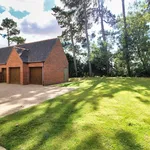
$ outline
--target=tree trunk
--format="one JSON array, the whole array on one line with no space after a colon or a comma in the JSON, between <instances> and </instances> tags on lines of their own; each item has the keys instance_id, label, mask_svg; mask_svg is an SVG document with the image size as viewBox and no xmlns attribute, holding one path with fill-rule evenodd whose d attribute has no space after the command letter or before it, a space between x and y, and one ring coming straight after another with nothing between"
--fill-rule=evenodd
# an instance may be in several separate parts
<instances>
[{"instance_id":1,"label":"tree trunk","mask_svg":"<svg viewBox=\"0 0 150 150\"><path fill-rule=\"evenodd\" d=\"M9 29L7 27L7 34L8 46L10 46L10 40Z\"/></svg>"},{"instance_id":2,"label":"tree trunk","mask_svg":"<svg viewBox=\"0 0 150 150\"><path fill-rule=\"evenodd\" d=\"M90 44L88 34L88 25L87 14L86 10L87 12L86 7L85 0L83 0L84 4L84 8L85 20L85 29L86 35L87 45L88 53L88 57L89 71L89 76L92 76L92 70L91 61L90 58L91 60L90 56L91 58L90 53Z\"/></svg>"},{"instance_id":3,"label":"tree trunk","mask_svg":"<svg viewBox=\"0 0 150 150\"><path fill-rule=\"evenodd\" d=\"M98 0L98 9L101 23L101 25L102 37L105 44L106 44L106 38L104 24L104 15L103 17L104 13L103 15L104 11L103 13L104 9L104 2L105 1L101 0L101 2L100 4L100 0ZM109 73L109 62L108 58L107 45L103 45L105 46L106 60L107 61L106 64L106 70L108 76Z\"/></svg>"},{"instance_id":4,"label":"tree trunk","mask_svg":"<svg viewBox=\"0 0 150 150\"><path fill-rule=\"evenodd\" d=\"M106 42L105 30L104 27L103 14L103 0L101 0L102 1L100 5L100 1L100 0L98 0L98 6L99 14L101 22L101 29L102 33L103 41Z\"/></svg>"},{"instance_id":5,"label":"tree trunk","mask_svg":"<svg viewBox=\"0 0 150 150\"><path fill-rule=\"evenodd\" d=\"M122 9L123 13L124 27L124 34L125 46L124 44L125 52L125 56L127 68L128 74L128 76L131 76L130 63L129 55L128 46L128 39L127 35L128 37L127 32L127 27L126 20L125 9L125 5L124 0L122 0Z\"/></svg>"},{"instance_id":6,"label":"tree trunk","mask_svg":"<svg viewBox=\"0 0 150 150\"><path fill-rule=\"evenodd\" d=\"M78 76L77 69L76 56L75 52L76 54L75 49L75 48L73 36L72 29L72 25L70 25L71 39L72 44L73 56L74 66L76 77Z\"/></svg>"}]
</instances>

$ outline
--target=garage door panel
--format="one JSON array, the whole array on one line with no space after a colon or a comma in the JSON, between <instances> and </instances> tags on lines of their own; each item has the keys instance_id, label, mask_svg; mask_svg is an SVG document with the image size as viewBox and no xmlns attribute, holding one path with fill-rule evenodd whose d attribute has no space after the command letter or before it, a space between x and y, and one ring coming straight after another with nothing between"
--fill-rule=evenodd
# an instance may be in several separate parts
<instances>
[{"instance_id":1,"label":"garage door panel","mask_svg":"<svg viewBox=\"0 0 150 150\"><path fill-rule=\"evenodd\" d=\"M31 67L30 70L30 84L37 84L41 85L42 83L42 67Z\"/></svg>"},{"instance_id":2,"label":"garage door panel","mask_svg":"<svg viewBox=\"0 0 150 150\"><path fill-rule=\"evenodd\" d=\"M6 68L2 68L2 82L6 82Z\"/></svg>"},{"instance_id":3,"label":"garage door panel","mask_svg":"<svg viewBox=\"0 0 150 150\"><path fill-rule=\"evenodd\" d=\"M10 75L10 83L15 84L20 84L20 68L18 67L14 68L10 68L10 73L9 71Z\"/></svg>"}]
</instances>

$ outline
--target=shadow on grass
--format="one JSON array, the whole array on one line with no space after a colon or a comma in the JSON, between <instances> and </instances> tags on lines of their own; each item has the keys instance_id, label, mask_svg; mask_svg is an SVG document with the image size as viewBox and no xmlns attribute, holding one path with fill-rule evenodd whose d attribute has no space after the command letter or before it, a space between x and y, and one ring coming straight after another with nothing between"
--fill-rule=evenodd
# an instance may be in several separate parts
<instances>
[{"instance_id":1,"label":"shadow on grass","mask_svg":"<svg viewBox=\"0 0 150 150\"><path fill-rule=\"evenodd\" d=\"M150 100L144 99L138 96L136 98L138 99L143 103L147 105L150 105Z\"/></svg>"},{"instance_id":2,"label":"shadow on grass","mask_svg":"<svg viewBox=\"0 0 150 150\"><path fill-rule=\"evenodd\" d=\"M76 119L72 116L77 113L78 109L79 110L83 108L81 107L77 109L76 106L81 101L85 100L85 103L87 103L86 100L87 93L91 91L98 83L94 83L91 87L81 92L80 97L75 97L74 92L70 92L72 93L66 95L63 99L60 97L57 98L44 103L45 105L47 102L47 106L43 109L43 113L39 115L34 116L34 112L39 111L36 106L31 108L8 116L0 120L1 125L4 124L11 122L8 120L16 120L16 124L12 126L10 131L6 133L0 134L0 144L4 146L8 149L14 149L18 146L21 145L30 139L35 136L36 138L38 135L38 140L36 144L30 149L35 150L36 150L43 146L47 140L48 139L52 139L57 136L61 135L61 133L65 131L67 126L67 130L69 130L73 133L72 129L70 129L71 127L72 122ZM32 117L32 120L29 121L25 123L19 123L19 120L21 120L25 117ZM92 105L97 105L94 103L89 101ZM55 104L55 106L51 105ZM17 126L15 125L18 124Z\"/></svg>"},{"instance_id":3,"label":"shadow on grass","mask_svg":"<svg viewBox=\"0 0 150 150\"><path fill-rule=\"evenodd\" d=\"M89 135L91 136L85 137L87 138L82 141L81 142L80 144L76 146L75 150L104 150L105 149L102 144L101 142L101 138L99 134L93 133L95 134Z\"/></svg>"},{"instance_id":4,"label":"shadow on grass","mask_svg":"<svg viewBox=\"0 0 150 150\"><path fill-rule=\"evenodd\" d=\"M116 138L118 139L121 144L123 148L123 150L143 150L142 146L135 141L135 137L129 132L124 131L120 131L116 133Z\"/></svg>"},{"instance_id":5,"label":"shadow on grass","mask_svg":"<svg viewBox=\"0 0 150 150\"><path fill-rule=\"evenodd\" d=\"M61 96L43 103L43 107L36 106L19 112L8 116L4 118L0 119L0 145L12 150L21 145L34 139L34 143L27 150L36 150L41 148L45 145L47 141L52 141L53 138L61 136L62 133L66 131L69 132L69 136L64 140L66 141L70 139L74 134L75 130L72 126L74 121L78 118L77 113L83 108L85 104L90 104L94 111L98 109L101 98L99 97L107 97L112 98L115 93L122 91L141 92L134 89L135 86L140 86L146 89L149 89L149 84L143 80L139 82L136 81L136 79L126 79L124 78L119 80L111 78L90 78L84 81L87 82L86 86L82 87L77 90L63 96ZM135 150L142 150L141 146L135 143L134 137L130 133L124 132L118 132L116 136L119 140L123 146L124 150L129 150L127 149L132 148ZM96 134L92 134L81 142L83 143L77 144L76 150L79 149L89 149L87 148L95 149L99 148L104 149L102 145L100 140L100 136ZM11 125L10 131L1 132L1 126L5 126L5 124L11 124L11 121L16 122ZM81 81L77 81L77 83L73 83L71 84L80 86ZM76 107L79 103L83 103L80 107ZM29 120L24 123L21 122L25 119ZM42 111L37 115L35 113L39 111ZM58 145L64 144L60 142ZM15 125L17 122L19 125ZM59 149L59 146L56 148ZM69 86L69 82L68 85L65 86Z\"/></svg>"},{"instance_id":6,"label":"shadow on grass","mask_svg":"<svg viewBox=\"0 0 150 150\"><path fill-rule=\"evenodd\" d=\"M99 95L101 91L101 96L106 97L108 97L111 98L115 96L113 95L119 92L124 91L135 92L143 94L143 91L146 90L150 90L150 85L149 81L150 79L146 78L113 78L109 78L101 77L103 78L98 78L94 77L96 78L86 78L84 79L85 83L87 80L91 86L98 82L100 83L98 84L102 86L96 87L96 85L94 90L99 90ZM82 79L76 81L75 78L73 81L73 82L66 83L61 86L79 86L83 83ZM145 96L150 96L150 93L144 93ZM75 83L74 81L75 80Z\"/></svg>"}]
</instances>

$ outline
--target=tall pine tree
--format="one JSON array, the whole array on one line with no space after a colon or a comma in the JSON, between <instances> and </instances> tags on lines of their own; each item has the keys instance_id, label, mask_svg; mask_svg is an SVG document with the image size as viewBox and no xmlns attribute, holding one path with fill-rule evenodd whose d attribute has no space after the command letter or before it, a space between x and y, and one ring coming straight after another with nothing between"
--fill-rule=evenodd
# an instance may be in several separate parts
<instances>
[{"instance_id":1,"label":"tall pine tree","mask_svg":"<svg viewBox=\"0 0 150 150\"><path fill-rule=\"evenodd\" d=\"M1 25L3 30L6 30L7 34L6 34L8 42L8 46L10 46L11 37L20 33L20 32L17 28L17 23L11 19L5 18L7 19L3 19Z\"/></svg>"},{"instance_id":2,"label":"tall pine tree","mask_svg":"<svg viewBox=\"0 0 150 150\"><path fill-rule=\"evenodd\" d=\"M82 29L84 32L86 36L86 44L88 55L88 60L89 72L89 76L92 76L92 72L91 59L91 53L90 46L89 35L88 31L89 25L89 19L91 15L91 9L90 7L92 3L92 0L61 0L67 7L72 9L75 8L77 9L76 17L78 22L82 28Z\"/></svg>"},{"instance_id":3,"label":"tall pine tree","mask_svg":"<svg viewBox=\"0 0 150 150\"><path fill-rule=\"evenodd\" d=\"M76 49L74 39L74 37L77 32L77 27L75 23L74 24L73 19L75 11L73 10L66 11L62 9L59 7L56 7L52 8L52 9L54 13L54 15L56 18L61 27L62 29L63 27L63 36L65 40L70 40L71 37L71 46L73 53L73 57L74 65L75 75L78 76L77 66L76 59Z\"/></svg>"}]
</instances>

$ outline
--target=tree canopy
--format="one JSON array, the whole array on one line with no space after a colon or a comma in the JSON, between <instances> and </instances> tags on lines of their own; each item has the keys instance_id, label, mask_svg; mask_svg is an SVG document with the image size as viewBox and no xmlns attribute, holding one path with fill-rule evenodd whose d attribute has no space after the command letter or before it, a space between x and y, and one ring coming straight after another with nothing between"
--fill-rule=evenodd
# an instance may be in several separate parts
<instances>
[{"instance_id":1,"label":"tree canopy","mask_svg":"<svg viewBox=\"0 0 150 150\"><path fill-rule=\"evenodd\" d=\"M65 4L65 8L63 9L56 7L53 10L57 19L63 30L62 40L67 43L71 43L73 52L75 52L75 58L73 53L74 63L80 61L84 65L83 69L84 73L82 75L86 74L88 69L89 75L94 75L121 76L150 76L150 20L149 5L149 1L137 1L132 5L128 9L125 4L123 0L119 0L122 1L122 14L116 17L106 6L104 0L94 0L96 1L88 0L60 0ZM100 25L99 34L90 31L91 27L96 23ZM78 68L78 63L76 63L76 68ZM64 48L66 49L66 45ZM73 46L75 49L73 50Z\"/></svg>"},{"instance_id":2,"label":"tree canopy","mask_svg":"<svg viewBox=\"0 0 150 150\"><path fill-rule=\"evenodd\" d=\"M26 40L21 37L17 37L16 34L17 36L20 32L21 31L17 29L17 24L13 19L5 18L4 20L3 18L1 25L0 30L6 30L6 33L4 37L7 37L8 45L9 46L10 46L10 42L14 42L18 44L21 44L25 42L25 41Z\"/></svg>"}]
</instances>

